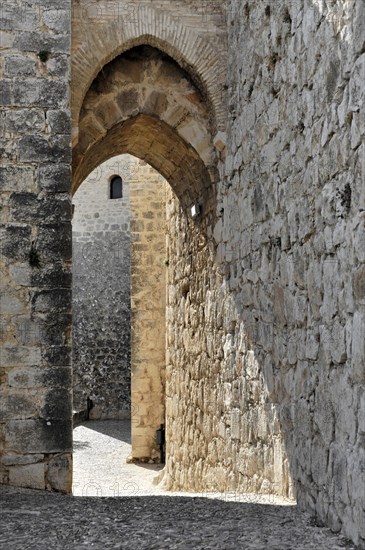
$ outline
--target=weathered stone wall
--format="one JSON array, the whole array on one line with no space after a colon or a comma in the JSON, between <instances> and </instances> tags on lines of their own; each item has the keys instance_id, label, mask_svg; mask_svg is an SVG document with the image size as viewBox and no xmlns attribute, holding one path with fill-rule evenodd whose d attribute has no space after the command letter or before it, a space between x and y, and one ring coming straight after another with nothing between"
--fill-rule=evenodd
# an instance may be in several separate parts
<instances>
[{"instance_id":1,"label":"weathered stone wall","mask_svg":"<svg viewBox=\"0 0 365 550\"><path fill-rule=\"evenodd\" d=\"M91 419L130 418L130 211L130 185L131 175L139 161L126 154L109 160L98 167L83 183L73 197L74 210L72 223L73 229L73 364L74 411L87 411L88 406L87 398L91 399L92 405L89 415ZM110 199L110 180L115 175L119 175L123 182L123 197L118 199Z\"/></svg>"},{"instance_id":2,"label":"weathered stone wall","mask_svg":"<svg viewBox=\"0 0 365 550\"><path fill-rule=\"evenodd\" d=\"M365 363L364 351L364 151L364 93L365 71L363 2L252 2L230 1L228 7L229 51L229 108L227 154L223 183L220 188L214 237L217 246L214 275L211 254L198 252L187 223L173 200L170 229L170 265L177 264L169 276L169 342L172 347L167 364L168 462L167 477L170 486L195 489L267 491L287 495L296 494L300 506L315 512L320 520L363 545L365 537L364 406Z\"/></svg>"},{"instance_id":3,"label":"weathered stone wall","mask_svg":"<svg viewBox=\"0 0 365 550\"><path fill-rule=\"evenodd\" d=\"M165 423L165 373L166 323L165 317L166 305L166 199L167 183L157 172L146 163L140 162L137 170L133 171L131 182L131 274L132 376L132 458L137 459L148 459L159 460L159 449L156 443L156 429Z\"/></svg>"},{"instance_id":4,"label":"weathered stone wall","mask_svg":"<svg viewBox=\"0 0 365 550\"><path fill-rule=\"evenodd\" d=\"M251 351L246 356L246 388L250 390L254 403L239 422L239 430L248 424L260 450L256 460L265 462L265 440L271 442L275 480L288 487L288 471L294 483L299 504L316 512L320 519L356 540L365 539L364 402L365 369L364 294L364 230L365 182L364 159L365 6L363 2L315 2L244 3L234 0L229 5L230 46L229 75L231 114L229 127L226 188L222 194L223 217L215 232L230 272L225 279L232 298L227 300L228 322L235 321L234 333L226 338L226 346L233 344L230 359L239 353L243 329L237 324L243 319L252 335Z\"/></svg>"},{"instance_id":5,"label":"weathered stone wall","mask_svg":"<svg viewBox=\"0 0 365 550\"><path fill-rule=\"evenodd\" d=\"M167 178L181 200L169 196L168 259L167 354L166 360L167 478L170 487L200 490L242 490L296 495L301 506L316 512L318 518L362 545L365 539L364 404L364 260L364 1L295 0L207 2L203 22L198 1L139 2L133 17L125 16L132 2L92 3L98 15L89 14L90 2L82 0L73 4L74 61L73 141L79 180L75 179L75 188L87 174L89 160L97 163L121 152L134 153L152 164ZM193 144L197 142L193 124L185 134L158 104L141 94L128 115L128 101L118 105L112 88L110 107L101 68L127 50L145 44L161 50L181 66L185 92L191 77L189 97L174 96L178 106L188 105L188 116L196 119L196 101L202 102L209 160L203 160ZM30 162L31 171L48 151L61 156L69 149L54 142L52 132L48 150L41 138L32 139L32 157L21 152L28 137L15 150L13 140L5 143L7 159L18 153L20 162ZM2 95L29 106L29 90L20 92L9 74ZM38 216L30 230L16 227L18 241L30 246L32 231L41 226ZM190 204L203 199L202 219L192 220L187 216ZM40 313L48 315L54 303L62 313L62 301L46 303L42 296ZM41 85L37 101L52 101L59 88L52 82L54 93L48 96ZM58 258L51 263L59 281L64 266ZM23 49L34 36L25 33L16 37ZM8 372L5 368L3 395L9 395ZM4 216L17 215L12 201ZM10 276L9 260L3 261L7 281ZM26 247L11 254L19 261ZM50 186L36 200L47 200ZM58 126L48 116L51 132ZM103 93L99 114L94 108ZM211 206L217 197L216 220ZM110 18L107 7L113 5L113 14ZM153 91L159 86L154 74ZM63 70L61 64L47 70ZM226 10L227 27L221 18ZM10 32L5 40L16 40Z\"/></svg>"},{"instance_id":6,"label":"weathered stone wall","mask_svg":"<svg viewBox=\"0 0 365 550\"><path fill-rule=\"evenodd\" d=\"M1 152L2 163L0 172L1 236L0 272L1 276L0 392L0 482L16 485L67 492L71 490L71 460L72 432L70 319L71 313L71 212L69 195L71 150L70 145L70 0L38 0L33 2L11 1L2 4L0 24Z\"/></svg>"}]
</instances>

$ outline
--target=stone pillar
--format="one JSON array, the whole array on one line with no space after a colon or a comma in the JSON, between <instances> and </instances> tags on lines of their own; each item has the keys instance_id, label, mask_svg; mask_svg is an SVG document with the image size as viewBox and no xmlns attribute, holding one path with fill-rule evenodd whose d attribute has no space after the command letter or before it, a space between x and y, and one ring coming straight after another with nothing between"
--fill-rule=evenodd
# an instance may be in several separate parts
<instances>
[{"instance_id":1,"label":"stone pillar","mask_svg":"<svg viewBox=\"0 0 365 550\"><path fill-rule=\"evenodd\" d=\"M166 264L165 255L166 183L158 173L149 166L141 162L132 179L130 189L131 211L131 291L132 337L131 341L132 375L131 383L132 397L132 455L134 459L144 460L151 459L159 460L159 451L155 440L156 430L165 420L165 281Z\"/></svg>"},{"instance_id":2,"label":"stone pillar","mask_svg":"<svg viewBox=\"0 0 365 550\"><path fill-rule=\"evenodd\" d=\"M0 43L2 61L1 72L1 151L3 163L0 170L1 234L0 270L1 274L0 435L0 482L14 485L67 492L71 490L72 418L71 387L71 282L70 163L71 159L70 138L69 69L70 47L70 16L71 4L69 0L26 2L9 0L2 8Z\"/></svg>"}]
</instances>

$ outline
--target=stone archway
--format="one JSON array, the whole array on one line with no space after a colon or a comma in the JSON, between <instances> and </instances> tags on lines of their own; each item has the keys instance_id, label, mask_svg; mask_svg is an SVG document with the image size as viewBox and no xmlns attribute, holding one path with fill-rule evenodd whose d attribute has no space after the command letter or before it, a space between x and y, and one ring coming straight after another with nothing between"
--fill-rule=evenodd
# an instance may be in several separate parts
<instances>
[{"instance_id":1,"label":"stone archway","mask_svg":"<svg viewBox=\"0 0 365 550\"><path fill-rule=\"evenodd\" d=\"M226 111L224 103L227 63L226 3L216 3L187 6L185 1L174 0L173 11L168 10L169 6L152 6L150 2L141 1L136 5L132 3L124 4L120 1L100 2L81 0L73 6L72 36L73 40L73 81L78 84L73 89L72 113L74 145L78 140L78 120L85 96L102 67L131 48L144 44L156 47L168 55L178 63L180 67L187 71L205 97L210 106L212 117L216 130L225 131L226 123Z\"/></svg>"},{"instance_id":2,"label":"stone archway","mask_svg":"<svg viewBox=\"0 0 365 550\"><path fill-rule=\"evenodd\" d=\"M121 155L101 164L87 177L74 195L73 237L73 399L75 425L80 419L129 421L133 432L134 458L160 461L160 450L156 444L156 430L165 418L165 372L166 218L166 197L168 184L160 174L145 162L129 155ZM116 200L111 200L111 181L116 174L122 179L122 193Z\"/></svg>"},{"instance_id":3,"label":"stone archway","mask_svg":"<svg viewBox=\"0 0 365 550\"><path fill-rule=\"evenodd\" d=\"M177 104L188 106L189 118L202 121L202 142L184 133L184 122L174 124L171 118L160 116L153 104L150 110L143 106L132 116L131 112L100 132L106 147L113 130L134 133L134 154L147 160L169 179L180 199L172 198L168 209L179 216L176 225L186 242L172 249L178 264L174 269L181 277L181 293L186 297L188 293L183 266L194 260L206 241L199 240L214 215L215 186L217 181L214 136L225 128L225 109L222 101L226 84L227 44L224 3L206 3L203 11L199 1L161 0L157 9L149 0L138 2L78 0L72 3L72 48L71 43L70 7L29 9L30 18L38 24L31 33L25 33L17 12L11 14L12 26L6 46L5 108L9 130L5 142L6 163L2 172L7 186L1 185L2 197L6 205L0 269L6 282L6 301L2 308L1 340L4 345L0 376L2 385L0 425L0 482L67 492L71 490L72 455L71 340L71 249L70 161L71 157L70 110L73 114L74 176L88 173L102 148L99 138L89 143L85 150L81 149L86 133L79 131L80 113L91 85L105 66L132 48L145 44L158 49L176 63L189 97L175 97ZM195 200L203 202L202 217L194 223L181 210L181 203L187 207ZM146 128L148 120L155 137L154 142L139 141L142 128ZM26 57L27 74L11 60L19 58L20 51ZM135 9L133 18L124 16L130 5ZM69 93L72 60L72 106ZM14 123L18 113L26 123ZM194 97L203 109L194 108ZM158 152L158 140L165 146ZM80 163L86 156L90 165ZM122 144L126 152L131 143ZM13 34L19 42L13 43ZM207 144L205 156L204 135ZM14 317L13 302L17 313Z\"/></svg>"},{"instance_id":4,"label":"stone archway","mask_svg":"<svg viewBox=\"0 0 365 550\"><path fill-rule=\"evenodd\" d=\"M203 97L187 73L170 58L155 48L148 46L141 46L130 50L104 67L95 80L86 95L80 114L78 143L74 148L73 160L74 174L73 190L76 190L81 181L99 164L117 153L127 152L141 158L150 164L168 180L185 208L195 201L209 202L208 196L216 177L216 155L213 147L212 122L211 116Z\"/></svg>"},{"instance_id":5,"label":"stone archway","mask_svg":"<svg viewBox=\"0 0 365 550\"><path fill-rule=\"evenodd\" d=\"M190 75L169 56L150 45L140 45L129 50L106 65L96 77L85 96L79 119L78 141L73 152L73 192L94 168L116 154L129 153L147 162L169 182L182 216L189 220L191 207L198 204L200 216L187 231L192 242L206 232L206 225L215 215L215 186L217 182L217 156L213 143L215 124L210 106ZM158 392L149 391L143 396L140 389L156 370L152 356L144 355L142 369L139 359L143 355L133 350L133 343L149 338L147 325L141 324L143 333L132 338L132 458L143 459L156 456L155 431L164 420L164 407ZM148 275L148 263L138 271ZM135 317L139 317L139 312L134 310ZM151 411L156 411L151 421ZM132 285L132 304L134 290ZM132 333L136 332L132 325Z\"/></svg>"}]
</instances>

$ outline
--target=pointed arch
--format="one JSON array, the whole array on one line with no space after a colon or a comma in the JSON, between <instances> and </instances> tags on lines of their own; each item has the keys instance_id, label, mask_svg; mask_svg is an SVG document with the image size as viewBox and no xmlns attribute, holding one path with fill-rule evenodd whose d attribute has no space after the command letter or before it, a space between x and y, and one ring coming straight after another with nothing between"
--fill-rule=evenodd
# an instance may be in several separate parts
<instances>
[{"instance_id":1,"label":"pointed arch","mask_svg":"<svg viewBox=\"0 0 365 550\"><path fill-rule=\"evenodd\" d=\"M214 202L214 196L213 192L216 175L214 168L207 169L195 150L165 123L151 116L140 114L114 126L104 137L88 150L82 161L77 167L74 173L73 194L85 179L96 167L117 154L129 153L145 161L158 171L170 184L180 201L183 208L187 209L194 203L204 204L204 214L212 210Z\"/></svg>"},{"instance_id":2,"label":"pointed arch","mask_svg":"<svg viewBox=\"0 0 365 550\"><path fill-rule=\"evenodd\" d=\"M112 156L124 153L129 153L146 161L164 176L170 183L184 209L188 209L195 203L204 204L203 215L213 210L215 184L218 180L217 155L214 148L209 109L201 94L186 72L171 58L154 47L143 45L131 49L112 61L97 75L84 99L79 119L79 140L73 151L73 192L92 170Z\"/></svg>"},{"instance_id":3,"label":"pointed arch","mask_svg":"<svg viewBox=\"0 0 365 550\"><path fill-rule=\"evenodd\" d=\"M195 84L205 96L209 105L215 130L224 130L225 126L224 104L226 75L226 37L222 30L218 39L183 25L179 17L159 8L148 6L134 6L133 17L130 12L126 11L117 2L113 3L118 9L117 17L113 17L100 7L92 14L90 7L92 3L81 0L80 4L75 5L73 25L73 84L72 111L74 131L74 144L78 139L77 123L82 104L89 87L97 75L107 63L130 48L143 44L147 44L156 47L174 59L182 68L188 72Z\"/></svg>"}]
</instances>

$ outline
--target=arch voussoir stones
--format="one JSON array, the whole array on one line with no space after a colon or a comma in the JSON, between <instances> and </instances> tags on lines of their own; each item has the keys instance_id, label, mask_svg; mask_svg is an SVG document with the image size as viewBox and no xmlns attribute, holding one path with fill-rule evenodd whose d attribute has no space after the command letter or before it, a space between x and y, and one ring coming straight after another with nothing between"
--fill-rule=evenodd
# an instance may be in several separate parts
<instances>
[{"instance_id":1,"label":"arch voussoir stones","mask_svg":"<svg viewBox=\"0 0 365 550\"><path fill-rule=\"evenodd\" d=\"M175 61L159 50L144 44L130 50L107 65L94 81L85 97L80 114L78 143L74 149L73 161L74 167L74 191L96 166L114 155L125 153L133 154L148 162L168 180L179 198L183 208L188 208L193 200L201 200L209 194L209 184L216 180L216 155L213 142L211 112L201 93L189 76Z\"/></svg>"},{"instance_id":2,"label":"arch voussoir stones","mask_svg":"<svg viewBox=\"0 0 365 550\"><path fill-rule=\"evenodd\" d=\"M73 124L76 137L78 118L85 96L91 84L101 69L109 62L128 50L142 44L148 44L157 48L173 58L189 75L201 92L205 94L214 119L214 131L225 129L225 119L223 101L227 62L226 57L226 27L215 26L212 18L212 28L210 32L205 25L201 26L199 33L189 25L190 19L198 16L193 8L189 14L187 6L183 4L180 16L176 15L177 2L172 13L157 6L145 5L141 2L133 8L133 14L127 5L118 4L117 13L111 14L106 5L100 5L97 11L91 10L88 0L82 0L74 8L74 28L73 73L76 86L73 92ZM222 2L222 20L225 20L224 7Z\"/></svg>"}]
</instances>

